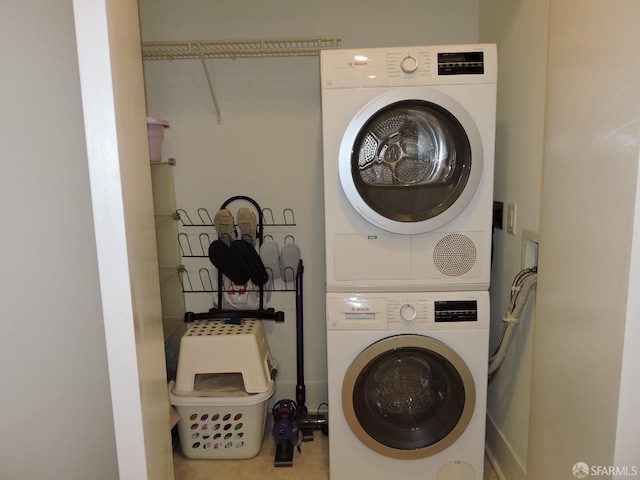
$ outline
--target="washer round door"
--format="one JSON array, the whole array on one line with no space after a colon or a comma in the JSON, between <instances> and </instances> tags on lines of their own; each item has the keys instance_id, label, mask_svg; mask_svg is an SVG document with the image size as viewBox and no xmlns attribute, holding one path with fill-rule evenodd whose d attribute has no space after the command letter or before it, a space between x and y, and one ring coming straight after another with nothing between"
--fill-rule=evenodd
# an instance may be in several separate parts
<instances>
[{"instance_id":1,"label":"washer round door","mask_svg":"<svg viewBox=\"0 0 640 480\"><path fill-rule=\"evenodd\" d=\"M475 406L475 387L472 375L464 360L453 350L445 344L431 337L407 334L389 337L372 344L355 359L346 372L342 390L342 407L349 427L362 443L378 453L388 457L400 459L416 459L428 457L442 451L451 445L463 434L470 422Z\"/></svg>"},{"instance_id":2,"label":"washer round door","mask_svg":"<svg viewBox=\"0 0 640 480\"><path fill-rule=\"evenodd\" d=\"M345 131L339 151L339 177L347 199L365 220L383 229L394 233L415 234L435 230L457 217L471 201L479 185L483 166L482 144L477 127L466 110L452 98L441 92L430 89L397 89L380 96L357 113Z\"/></svg>"}]
</instances>

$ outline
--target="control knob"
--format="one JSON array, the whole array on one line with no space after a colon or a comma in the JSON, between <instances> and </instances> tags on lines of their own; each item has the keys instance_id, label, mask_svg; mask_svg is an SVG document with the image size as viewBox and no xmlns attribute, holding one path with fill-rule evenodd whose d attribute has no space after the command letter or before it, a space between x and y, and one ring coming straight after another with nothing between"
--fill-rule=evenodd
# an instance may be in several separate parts
<instances>
[{"instance_id":1,"label":"control knob","mask_svg":"<svg viewBox=\"0 0 640 480\"><path fill-rule=\"evenodd\" d=\"M417 315L417 312L414 306L410 304L404 304L400 309L400 316L402 320L408 323L410 323L414 321Z\"/></svg>"},{"instance_id":2,"label":"control knob","mask_svg":"<svg viewBox=\"0 0 640 480\"><path fill-rule=\"evenodd\" d=\"M418 68L418 60L413 57L409 55L409 56L405 57L401 62L400 67L403 72L407 74L411 74L415 72Z\"/></svg>"}]
</instances>

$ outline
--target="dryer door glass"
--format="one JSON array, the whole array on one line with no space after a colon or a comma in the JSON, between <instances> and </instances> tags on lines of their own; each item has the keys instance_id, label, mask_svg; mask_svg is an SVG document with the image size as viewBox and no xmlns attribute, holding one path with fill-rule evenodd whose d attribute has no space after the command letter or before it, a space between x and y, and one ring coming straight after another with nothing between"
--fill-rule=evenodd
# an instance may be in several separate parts
<instances>
[{"instance_id":1,"label":"dryer door glass","mask_svg":"<svg viewBox=\"0 0 640 480\"><path fill-rule=\"evenodd\" d=\"M391 104L375 113L363 126L356 137L352 150L351 169L353 180L359 195L372 210L388 219L401 222L418 222L434 218L449 208L460 196L464 190L470 176L472 159L469 139L463 127L453 114L443 107L427 101L406 100Z\"/></svg>"},{"instance_id":2,"label":"dryer door glass","mask_svg":"<svg viewBox=\"0 0 640 480\"><path fill-rule=\"evenodd\" d=\"M475 405L475 387L470 372L461 358L447 346L433 338L411 335L402 335L383 340L365 350L352 365L343 385L343 408L348 422L352 430L367 446L387 456L395 458L421 458L432 455L445 449L463 434L469 422Z\"/></svg>"}]
</instances>

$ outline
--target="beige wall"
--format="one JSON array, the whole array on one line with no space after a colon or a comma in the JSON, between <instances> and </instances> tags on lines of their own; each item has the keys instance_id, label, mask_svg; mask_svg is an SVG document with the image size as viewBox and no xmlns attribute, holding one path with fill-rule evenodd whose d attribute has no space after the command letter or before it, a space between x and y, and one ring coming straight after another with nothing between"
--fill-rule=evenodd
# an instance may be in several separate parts
<instances>
[{"instance_id":1,"label":"beige wall","mask_svg":"<svg viewBox=\"0 0 640 480\"><path fill-rule=\"evenodd\" d=\"M637 318L627 318L627 295L638 295L628 290L638 169L638 119L640 115L640 67L626 60L636 57L640 33L636 24L640 14L640 4L632 0L613 2L552 0L550 9L549 64L546 140L540 235L540 268L534 342L534 365L529 463L529 478L533 480L568 477L575 462L583 461L590 465L613 465L616 443L625 322L638 322Z\"/></svg>"},{"instance_id":2,"label":"beige wall","mask_svg":"<svg viewBox=\"0 0 640 480\"><path fill-rule=\"evenodd\" d=\"M3 253L1 276L2 333L0 337L0 357L3 368L0 424L3 432L0 453L0 479L115 479L118 474L102 311L81 103L73 20L73 8L70 1L3 1L0 19L0 56L3 62L3 73L0 79L0 132L3 170L0 176L0 201L5 211L0 247Z\"/></svg>"},{"instance_id":3,"label":"beige wall","mask_svg":"<svg viewBox=\"0 0 640 480\"><path fill-rule=\"evenodd\" d=\"M638 337L638 304L635 293L638 273L637 253L632 257L634 210L637 206L638 119L640 100L637 90L639 70L627 62L639 40L632 20L638 17L638 2L579 2L568 0L502 2L481 1L480 18L480 40L497 42L500 59L495 195L498 200L518 202L519 226L535 230L539 210L540 268L535 309L532 304L503 368L489 388L487 447L500 473L510 480L569 478L573 464L632 466L640 463L637 453L638 416L632 406L639 393L629 375L637 356L629 347ZM492 286L492 334L496 335L503 310L497 310L498 304L506 305L509 282L519 267L521 241L502 232L496 236L496 256Z\"/></svg>"}]
</instances>

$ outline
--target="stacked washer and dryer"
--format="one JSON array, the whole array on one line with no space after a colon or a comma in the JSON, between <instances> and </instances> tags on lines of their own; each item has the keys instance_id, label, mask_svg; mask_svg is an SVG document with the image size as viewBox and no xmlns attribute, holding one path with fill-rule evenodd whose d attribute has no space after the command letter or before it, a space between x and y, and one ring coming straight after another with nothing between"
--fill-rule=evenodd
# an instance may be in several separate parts
<instances>
[{"instance_id":1,"label":"stacked washer and dryer","mask_svg":"<svg viewBox=\"0 0 640 480\"><path fill-rule=\"evenodd\" d=\"M481 480L483 472L489 331L489 303L497 65L496 46L491 44L401 47L321 51L321 74L326 252L326 285L330 474L331 480L413 478L427 480Z\"/></svg>"}]
</instances>

